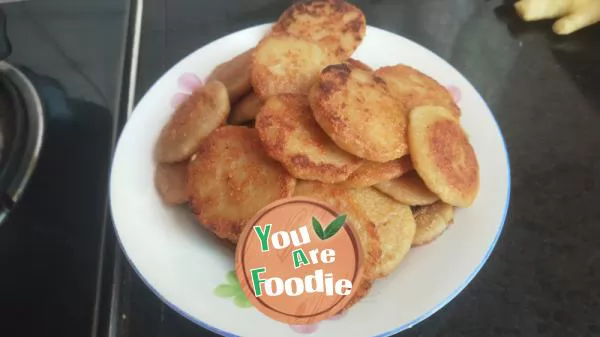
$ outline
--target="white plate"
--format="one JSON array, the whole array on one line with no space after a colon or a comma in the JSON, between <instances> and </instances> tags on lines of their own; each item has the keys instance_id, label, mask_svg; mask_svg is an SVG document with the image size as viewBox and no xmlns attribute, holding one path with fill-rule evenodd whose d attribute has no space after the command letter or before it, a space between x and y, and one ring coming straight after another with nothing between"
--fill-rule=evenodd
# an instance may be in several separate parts
<instances>
[{"instance_id":1,"label":"white plate","mask_svg":"<svg viewBox=\"0 0 600 337\"><path fill-rule=\"evenodd\" d=\"M159 133L173 111L171 100L182 88L180 79L190 73L204 79L215 66L254 46L269 28L269 23L234 33L202 47L178 63L156 82L139 103L120 137L114 158L110 184L111 209L119 240L131 264L150 288L173 309L205 328L226 335L253 336L281 336L296 335L309 328L297 329L270 319L253 308L239 308L232 298L220 298L213 293L216 286L226 282L226 274L234 269L233 253L217 243L213 236L198 225L185 208L164 207L153 185L154 164L151 151ZM462 110L462 123L470 137L480 164L481 190L472 208L457 210L454 224L438 239L431 244L414 249L392 275L375 283L369 295L352 308L344 317L322 322L310 328L313 336L362 336L389 335L411 327L434 313L456 296L473 278L488 258L501 232L508 206L510 186L510 173L507 152L501 133L491 111L472 85L456 70L442 59L423 47L400 36L369 26L366 37L354 57L374 67L403 63L414 67L431 76L444 85L451 86L460 93L459 105Z\"/></svg>"}]
</instances>

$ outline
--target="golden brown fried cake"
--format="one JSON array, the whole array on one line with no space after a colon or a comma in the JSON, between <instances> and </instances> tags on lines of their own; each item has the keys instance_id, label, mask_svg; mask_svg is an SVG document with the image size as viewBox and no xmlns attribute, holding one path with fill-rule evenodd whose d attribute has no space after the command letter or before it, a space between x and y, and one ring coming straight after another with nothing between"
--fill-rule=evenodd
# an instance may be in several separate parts
<instances>
[{"instance_id":1,"label":"golden brown fried cake","mask_svg":"<svg viewBox=\"0 0 600 337\"><path fill-rule=\"evenodd\" d=\"M211 132L224 123L228 116L230 111L230 106L227 91L223 83L216 81L212 81L194 91L188 99L178 106L176 110L162 130L155 148L155 156L158 162L173 163L183 161L189 159L198 148L202 142Z\"/></svg>"},{"instance_id":2,"label":"golden brown fried cake","mask_svg":"<svg viewBox=\"0 0 600 337\"><path fill-rule=\"evenodd\" d=\"M362 70L367 71L373 71L373 69L369 66L362 62L356 59L351 58L347 60L344 62L352 67L355 67Z\"/></svg>"},{"instance_id":3,"label":"golden brown fried cake","mask_svg":"<svg viewBox=\"0 0 600 337\"><path fill-rule=\"evenodd\" d=\"M479 191L479 165L474 151L458 119L454 117L450 111L441 107L430 107L426 106L413 109L410 114L409 135L410 152L414 167L429 189L439 196L441 200L451 205L459 207L469 207L474 201Z\"/></svg>"},{"instance_id":4,"label":"golden brown fried cake","mask_svg":"<svg viewBox=\"0 0 600 337\"><path fill-rule=\"evenodd\" d=\"M177 205L185 203L188 199L187 188L187 179L188 171L187 173L188 161L184 161L177 163L158 163L155 170L154 183L159 195L164 203L168 205Z\"/></svg>"},{"instance_id":5,"label":"golden brown fried cake","mask_svg":"<svg viewBox=\"0 0 600 337\"><path fill-rule=\"evenodd\" d=\"M361 43L366 32L366 18L360 9L344 1L338 0L313 0L297 2L287 9L281 16L273 28L273 32L283 32L315 41L332 52L341 61L351 56Z\"/></svg>"},{"instance_id":6,"label":"golden brown fried cake","mask_svg":"<svg viewBox=\"0 0 600 337\"><path fill-rule=\"evenodd\" d=\"M296 196L302 196L312 198L324 202L339 212L348 214L347 220L354 226L358 234L364 256L363 278L361 283L355 287L356 294L343 310L344 311L348 309L362 298L366 296L371 287L372 283L376 278L375 273L376 268L381 258L380 239L374 223L370 221L362 209L352 199L347 189L334 185L321 183L314 181L298 181L294 194Z\"/></svg>"},{"instance_id":7,"label":"golden brown fried cake","mask_svg":"<svg viewBox=\"0 0 600 337\"><path fill-rule=\"evenodd\" d=\"M256 129L239 126L223 126L213 132L204 142L189 164L189 180L188 185L191 208L202 224L221 238L236 242L245 222L262 208L272 202L292 195L296 181L287 172L282 166L267 155L263 148Z\"/></svg>"},{"instance_id":8,"label":"golden brown fried cake","mask_svg":"<svg viewBox=\"0 0 600 337\"><path fill-rule=\"evenodd\" d=\"M398 65L382 67L375 71L375 74L379 76L387 83L390 90L393 95L406 104L408 109L411 110L416 107L427 105L444 107L453 113L456 117L460 117L461 113L459 107L455 104L454 100L448 90L432 78L413 68L405 65Z\"/></svg>"},{"instance_id":9,"label":"golden brown fried cake","mask_svg":"<svg viewBox=\"0 0 600 337\"><path fill-rule=\"evenodd\" d=\"M363 160L342 150L332 141L328 137L315 121L309 106L306 96L300 95L283 94L269 98L256 118L256 127L267 153L282 164L294 177L306 180L316 180L328 183L336 183L344 180L361 165Z\"/></svg>"},{"instance_id":10,"label":"golden brown fried cake","mask_svg":"<svg viewBox=\"0 0 600 337\"><path fill-rule=\"evenodd\" d=\"M328 50L324 49L314 42L296 37L282 34L271 34L259 43L254 54L251 73L251 80L255 93L264 100L273 95L289 93L294 94L307 94L313 83L318 79L319 71L336 60Z\"/></svg>"},{"instance_id":11,"label":"golden brown fried cake","mask_svg":"<svg viewBox=\"0 0 600 337\"><path fill-rule=\"evenodd\" d=\"M416 232L416 224L413 215L409 206L400 203L372 188L350 189L349 191L350 195L358 206L359 204L367 216L375 225L379 237L382 254L381 258L375 269L375 277L380 278L387 276L393 272L404 258L410 249Z\"/></svg>"},{"instance_id":12,"label":"golden brown fried cake","mask_svg":"<svg viewBox=\"0 0 600 337\"><path fill-rule=\"evenodd\" d=\"M217 66L209 76L207 81L215 80L224 83L227 89L231 106L237 102L244 96L251 91L250 74L252 55L254 48L252 48L228 61Z\"/></svg>"},{"instance_id":13,"label":"golden brown fried cake","mask_svg":"<svg viewBox=\"0 0 600 337\"><path fill-rule=\"evenodd\" d=\"M293 196L302 196L312 198L323 202L329 205L338 212L347 214L349 222L355 227L359 236L364 255L364 278L371 280L375 280L374 273L375 266L379 263L381 256L380 239L377 233L375 225L368 217L362 208L357 205L350 194L348 189L335 185L314 181L298 180Z\"/></svg>"},{"instance_id":14,"label":"golden brown fried cake","mask_svg":"<svg viewBox=\"0 0 600 337\"><path fill-rule=\"evenodd\" d=\"M373 186L381 182L388 181L399 177L413 169L410 157L408 155L398 159L383 163L379 163L370 161L366 161L355 171L349 176L347 180L341 183L344 186L352 188L361 188Z\"/></svg>"},{"instance_id":15,"label":"golden brown fried cake","mask_svg":"<svg viewBox=\"0 0 600 337\"><path fill-rule=\"evenodd\" d=\"M418 205L427 205L439 200L439 197L431 191L430 191L416 171L413 170L403 175L398 178L376 184L374 187L378 190L386 194L396 200L404 204L413 206Z\"/></svg>"},{"instance_id":16,"label":"golden brown fried cake","mask_svg":"<svg viewBox=\"0 0 600 337\"><path fill-rule=\"evenodd\" d=\"M332 140L341 148L359 157L377 162L386 162L402 157L408 153L408 149L406 133L407 127L407 111L389 92L385 83L378 77L369 72L343 64L327 66L321 73L319 81L312 87L309 96L310 105L317 122Z\"/></svg>"},{"instance_id":17,"label":"golden brown fried cake","mask_svg":"<svg viewBox=\"0 0 600 337\"><path fill-rule=\"evenodd\" d=\"M413 212L417 226L415 237L411 246L420 246L432 242L444 232L453 221L454 215L454 207L441 201L439 201L433 204L425 206L417 206Z\"/></svg>"},{"instance_id":18,"label":"golden brown fried cake","mask_svg":"<svg viewBox=\"0 0 600 337\"><path fill-rule=\"evenodd\" d=\"M232 109L229 118L229 123L235 125L241 125L246 124L254 120L259 111L263 104L263 103L254 92L250 92L250 93L240 100Z\"/></svg>"}]
</instances>

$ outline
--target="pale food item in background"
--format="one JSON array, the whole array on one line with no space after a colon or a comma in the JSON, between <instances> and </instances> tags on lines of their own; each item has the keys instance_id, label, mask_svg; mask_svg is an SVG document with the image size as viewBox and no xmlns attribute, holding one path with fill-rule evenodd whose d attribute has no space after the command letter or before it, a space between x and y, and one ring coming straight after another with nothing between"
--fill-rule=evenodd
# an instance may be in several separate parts
<instances>
[{"instance_id":1,"label":"pale food item in background","mask_svg":"<svg viewBox=\"0 0 600 337\"><path fill-rule=\"evenodd\" d=\"M556 34L563 35L567 35L586 27L600 22L600 0L520 0L514 4L516 11L521 18L526 21L534 21L546 19L558 19L553 25L553 30Z\"/></svg>"}]
</instances>

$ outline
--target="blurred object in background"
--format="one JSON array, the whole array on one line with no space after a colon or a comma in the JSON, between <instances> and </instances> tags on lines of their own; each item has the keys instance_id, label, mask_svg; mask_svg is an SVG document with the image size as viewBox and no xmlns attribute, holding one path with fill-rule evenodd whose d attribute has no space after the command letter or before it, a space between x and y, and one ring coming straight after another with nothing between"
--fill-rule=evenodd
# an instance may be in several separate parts
<instances>
[{"instance_id":1,"label":"blurred object in background","mask_svg":"<svg viewBox=\"0 0 600 337\"><path fill-rule=\"evenodd\" d=\"M586 27L594 24L600 22L600 0L519 0L514 6L519 16L526 21L534 21L546 19L558 19L554 24L552 28L555 33L561 35L567 35Z\"/></svg>"}]
</instances>

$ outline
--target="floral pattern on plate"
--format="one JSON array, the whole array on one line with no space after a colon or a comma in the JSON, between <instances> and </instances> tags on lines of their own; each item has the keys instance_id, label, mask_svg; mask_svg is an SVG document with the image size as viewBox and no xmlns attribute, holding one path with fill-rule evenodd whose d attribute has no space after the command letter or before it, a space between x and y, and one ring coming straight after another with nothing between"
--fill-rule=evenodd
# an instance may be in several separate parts
<instances>
[{"instance_id":1,"label":"floral pattern on plate","mask_svg":"<svg viewBox=\"0 0 600 337\"><path fill-rule=\"evenodd\" d=\"M182 91L175 93L171 99L171 106L176 107L188 98L192 92L200 87L204 84L204 81L197 76L196 74L187 72L181 75L178 79L178 83L179 87Z\"/></svg>"},{"instance_id":2,"label":"floral pattern on plate","mask_svg":"<svg viewBox=\"0 0 600 337\"><path fill-rule=\"evenodd\" d=\"M460 102L462 94L460 88L454 85L447 85L446 88L453 98L456 104L457 103L458 104Z\"/></svg>"},{"instance_id":3,"label":"floral pattern on plate","mask_svg":"<svg viewBox=\"0 0 600 337\"><path fill-rule=\"evenodd\" d=\"M250 301L249 301L241 288L240 284L234 271L231 271L226 274L226 281L220 284L214 289L214 293L217 297L226 298L233 298L233 301L236 306L243 309L253 307ZM302 325L288 325L295 332L299 334L310 334L316 332L321 321L317 323ZM328 321L333 321L338 320L344 317L345 313L341 313L328 319Z\"/></svg>"},{"instance_id":4,"label":"floral pattern on plate","mask_svg":"<svg viewBox=\"0 0 600 337\"><path fill-rule=\"evenodd\" d=\"M295 332L299 334L309 334L313 333L317 331L319 326L322 322L318 322L318 323L303 325L289 325L291 329ZM344 313L338 314L332 317L325 321L335 321L340 319L344 317L345 315L345 311Z\"/></svg>"},{"instance_id":5,"label":"floral pattern on plate","mask_svg":"<svg viewBox=\"0 0 600 337\"><path fill-rule=\"evenodd\" d=\"M244 293L242 289L234 271L229 271L226 276L226 282L219 285L214 289L214 294L219 297L224 298L232 298L235 305L240 308L248 308L252 307L252 305Z\"/></svg>"}]
</instances>

